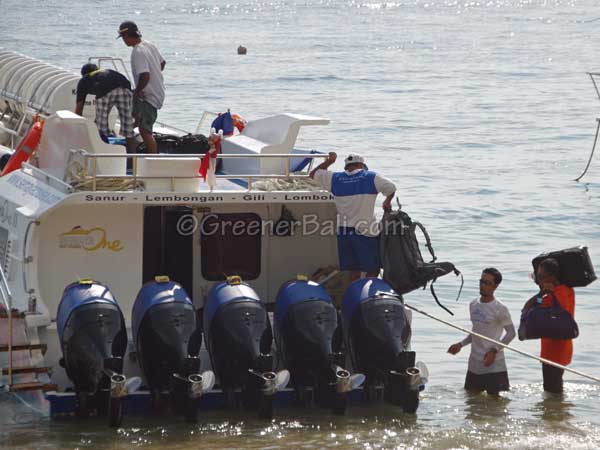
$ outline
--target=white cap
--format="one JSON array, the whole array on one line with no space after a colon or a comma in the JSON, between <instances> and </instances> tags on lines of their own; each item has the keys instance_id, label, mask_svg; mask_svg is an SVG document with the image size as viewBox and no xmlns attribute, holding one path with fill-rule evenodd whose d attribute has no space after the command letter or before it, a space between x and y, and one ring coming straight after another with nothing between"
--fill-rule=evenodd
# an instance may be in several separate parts
<instances>
[{"instance_id":1,"label":"white cap","mask_svg":"<svg viewBox=\"0 0 600 450\"><path fill-rule=\"evenodd\" d=\"M360 163L365 164L365 160L364 159L361 155L355 153L351 153L345 158L344 162L345 164L344 168L350 164L356 163Z\"/></svg>"}]
</instances>

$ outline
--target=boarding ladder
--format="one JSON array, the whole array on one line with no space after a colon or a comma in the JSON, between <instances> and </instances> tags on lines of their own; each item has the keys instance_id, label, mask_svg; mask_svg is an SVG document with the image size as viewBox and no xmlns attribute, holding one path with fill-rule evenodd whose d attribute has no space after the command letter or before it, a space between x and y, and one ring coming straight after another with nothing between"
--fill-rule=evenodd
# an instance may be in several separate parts
<instances>
[{"instance_id":1,"label":"boarding ladder","mask_svg":"<svg viewBox=\"0 0 600 450\"><path fill-rule=\"evenodd\" d=\"M0 311L0 362L0 387L2 383L9 392L32 390L39 390L48 391L56 389L56 385L41 380L41 375L48 379L49 367L37 367L32 364L33 357L32 352L37 351L46 352L46 344L31 344L27 336L26 319L26 314L12 308L12 295L3 268L0 268L0 296L2 300Z\"/></svg>"}]
</instances>

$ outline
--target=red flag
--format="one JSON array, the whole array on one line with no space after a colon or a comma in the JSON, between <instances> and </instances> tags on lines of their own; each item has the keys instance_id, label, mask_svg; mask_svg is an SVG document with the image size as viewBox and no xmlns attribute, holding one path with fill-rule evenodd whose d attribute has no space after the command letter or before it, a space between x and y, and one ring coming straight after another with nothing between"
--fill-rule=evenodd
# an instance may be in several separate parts
<instances>
[{"instance_id":1,"label":"red flag","mask_svg":"<svg viewBox=\"0 0 600 450\"><path fill-rule=\"evenodd\" d=\"M199 173L202 177L205 182L210 164L210 158L216 159L217 155L220 153L221 141L220 136L219 138L217 134L215 139L212 135L210 139L209 137L209 142L211 145L210 149L204 155L199 169Z\"/></svg>"}]
</instances>

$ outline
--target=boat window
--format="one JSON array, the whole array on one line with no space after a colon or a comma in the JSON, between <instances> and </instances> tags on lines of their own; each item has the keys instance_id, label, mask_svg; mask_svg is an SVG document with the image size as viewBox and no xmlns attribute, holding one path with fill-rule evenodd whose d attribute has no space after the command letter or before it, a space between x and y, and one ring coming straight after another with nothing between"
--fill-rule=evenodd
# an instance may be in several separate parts
<instances>
[{"instance_id":1,"label":"boat window","mask_svg":"<svg viewBox=\"0 0 600 450\"><path fill-rule=\"evenodd\" d=\"M156 275L167 275L173 281L177 282L184 287L189 296L193 295L193 281L194 277L193 266L193 234L180 232L180 223L193 215L193 211L191 208L175 206L147 206L144 211L143 262L143 282L152 281Z\"/></svg>"},{"instance_id":2,"label":"boat window","mask_svg":"<svg viewBox=\"0 0 600 450\"><path fill-rule=\"evenodd\" d=\"M255 213L236 213L234 214L207 214L200 220L201 270L204 279L211 281L225 280L227 276L238 275L244 280L251 280L259 277L261 264L261 218Z\"/></svg>"}]
</instances>

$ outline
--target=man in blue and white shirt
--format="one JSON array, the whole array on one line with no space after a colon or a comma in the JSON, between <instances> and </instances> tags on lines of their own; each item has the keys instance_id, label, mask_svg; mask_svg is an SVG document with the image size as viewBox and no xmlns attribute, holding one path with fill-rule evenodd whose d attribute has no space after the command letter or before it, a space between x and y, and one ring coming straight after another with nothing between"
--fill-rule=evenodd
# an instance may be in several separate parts
<instances>
[{"instance_id":1,"label":"man in blue and white shirt","mask_svg":"<svg viewBox=\"0 0 600 450\"><path fill-rule=\"evenodd\" d=\"M338 229L337 233L340 270L349 271L351 281L360 278L361 272L366 272L367 276L374 277L378 276L380 268L378 237L380 231L379 224L374 212L377 194L381 193L386 196L382 206L385 211L391 209L391 201L395 194L396 187L393 182L375 173L368 170L363 157L357 154L351 154L346 158L343 172L333 172L326 170L337 160L337 153L331 152L326 160L311 172L310 176L324 188L332 193L334 197L338 215Z\"/></svg>"}]
</instances>

